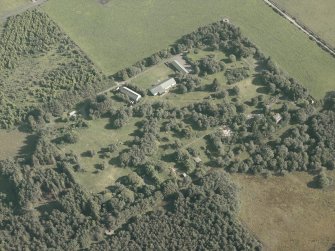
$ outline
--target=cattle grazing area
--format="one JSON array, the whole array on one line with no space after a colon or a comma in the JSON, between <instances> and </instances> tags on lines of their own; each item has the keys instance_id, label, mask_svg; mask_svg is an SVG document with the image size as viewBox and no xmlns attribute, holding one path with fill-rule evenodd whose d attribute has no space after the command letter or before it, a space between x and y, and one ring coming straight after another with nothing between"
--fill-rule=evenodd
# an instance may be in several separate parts
<instances>
[{"instance_id":1,"label":"cattle grazing area","mask_svg":"<svg viewBox=\"0 0 335 251\"><path fill-rule=\"evenodd\" d=\"M157 0L153 1L115 0L103 5L91 0L50 0L42 7L87 54L104 73L112 74L159 50L170 45L183 35L192 31L198 27L218 20L227 17L236 25L240 27L243 33L261 49L265 54L270 56L287 73L298 80L309 89L312 95L320 100L326 92L331 90L333 85L335 62L332 57L320 49L301 32L273 11L264 2L257 0L244 1L240 0L215 0L203 1L199 0L171 1Z\"/></svg>"},{"instance_id":2,"label":"cattle grazing area","mask_svg":"<svg viewBox=\"0 0 335 251\"><path fill-rule=\"evenodd\" d=\"M300 1L294 0L274 0L273 2L277 4L280 8L284 10L291 15L296 18L296 20L305 25L334 48L335 48L335 28L333 24L335 23L335 18L334 14L335 10L335 2L331 0L321 0L317 1L309 0Z\"/></svg>"},{"instance_id":3,"label":"cattle grazing area","mask_svg":"<svg viewBox=\"0 0 335 251\"><path fill-rule=\"evenodd\" d=\"M322 250L329 250L334 242L335 234L335 227L333 223L335 217L335 213L333 209L335 206L334 191L334 187L324 190L317 190L309 187L306 185L312 181L313 177L305 173L295 173L280 177L274 177L266 178L258 176L254 176L234 175L232 179L240 188L240 194L241 206L240 219L245 223L252 232L256 234L267 250L303 250L307 251ZM334 179L334 174L330 174Z\"/></svg>"}]
</instances>

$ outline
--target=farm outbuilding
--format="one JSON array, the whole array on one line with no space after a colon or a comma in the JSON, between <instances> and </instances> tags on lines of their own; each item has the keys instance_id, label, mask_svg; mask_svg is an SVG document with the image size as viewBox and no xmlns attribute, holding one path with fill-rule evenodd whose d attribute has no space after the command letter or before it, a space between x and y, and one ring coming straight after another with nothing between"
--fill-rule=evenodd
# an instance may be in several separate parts
<instances>
[{"instance_id":1,"label":"farm outbuilding","mask_svg":"<svg viewBox=\"0 0 335 251\"><path fill-rule=\"evenodd\" d=\"M175 68L180 72L186 74L190 73L189 72L181 63L176 60L175 60L171 63L174 67Z\"/></svg>"},{"instance_id":2,"label":"farm outbuilding","mask_svg":"<svg viewBox=\"0 0 335 251\"><path fill-rule=\"evenodd\" d=\"M139 100L140 100L140 99L142 96L134 91L127 87L123 87L123 86L119 88L120 92L126 95L132 100L136 102Z\"/></svg>"},{"instance_id":3,"label":"farm outbuilding","mask_svg":"<svg viewBox=\"0 0 335 251\"><path fill-rule=\"evenodd\" d=\"M162 95L168 92L168 90L176 85L176 82L174 78L170 78L170 79L164 81L157 85L151 89L150 90L150 91L154 96L158 95Z\"/></svg>"}]
</instances>

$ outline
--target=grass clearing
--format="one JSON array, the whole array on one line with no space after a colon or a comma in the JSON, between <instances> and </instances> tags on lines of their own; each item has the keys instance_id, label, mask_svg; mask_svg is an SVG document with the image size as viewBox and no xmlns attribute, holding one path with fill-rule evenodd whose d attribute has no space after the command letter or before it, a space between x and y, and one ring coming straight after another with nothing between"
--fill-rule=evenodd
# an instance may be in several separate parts
<instances>
[{"instance_id":1,"label":"grass clearing","mask_svg":"<svg viewBox=\"0 0 335 251\"><path fill-rule=\"evenodd\" d=\"M144 72L140 74L131 81L132 83L137 85L145 89L149 89L154 86L160 82L169 78L169 76L174 74L174 71L169 67L165 64L163 63L156 66L150 68Z\"/></svg>"},{"instance_id":2,"label":"grass clearing","mask_svg":"<svg viewBox=\"0 0 335 251\"><path fill-rule=\"evenodd\" d=\"M85 0L50 0L42 7L62 28L89 56L105 73L111 74L167 46L183 35L192 31L198 27L218 20L223 17L229 17L232 23L240 27L244 35L251 39L254 43L260 47L265 54L269 55L289 74L305 85L316 98L322 98L327 91L334 89L335 70L335 60L311 41L300 31L273 11L263 1L257 0L244 1L240 0L211 0L207 1L193 0L178 1L150 0L141 1L127 0L119 0L111 1L105 5L101 5L97 1Z\"/></svg>"},{"instance_id":3,"label":"grass clearing","mask_svg":"<svg viewBox=\"0 0 335 251\"><path fill-rule=\"evenodd\" d=\"M308 27L317 34L323 39L335 47L335 28L333 24L335 23L335 14L334 16L335 8L335 2L332 0L321 0L317 1L313 0L307 0L301 1L293 0L273 0L288 13L296 18L300 22L301 22Z\"/></svg>"},{"instance_id":4,"label":"grass clearing","mask_svg":"<svg viewBox=\"0 0 335 251\"><path fill-rule=\"evenodd\" d=\"M334 208L335 206L334 187L326 190L312 189L306 185L314 178L306 173L296 173L281 177L272 177L265 179L259 176L233 175L233 179L241 188L240 194L241 206L240 218L259 239L263 243L266 250L303 250L307 251L318 250L328 250L334 242L335 238L335 224L334 226L335 214ZM330 173L334 178L334 174Z\"/></svg>"},{"instance_id":5,"label":"grass clearing","mask_svg":"<svg viewBox=\"0 0 335 251\"><path fill-rule=\"evenodd\" d=\"M2 17L14 11L15 11L21 7L25 6L26 5L32 1L26 0L0 0L0 22L2 22Z\"/></svg>"},{"instance_id":6,"label":"grass clearing","mask_svg":"<svg viewBox=\"0 0 335 251\"><path fill-rule=\"evenodd\" d=\"M16 130L11 131L1 130L0 131L0 140L1 144L0 149L0 160L1 160L9 158L14 157L25 152L24 147L27 140L28 135L25 133L20 132Z\"/></svg>"},{"instance_id":7,"label":"grass clearing","mask_svg":"<svg viewBox=\"0 0 335 251\"><path fill-rule=\"evenodd\" d=\"M106 169L100 172L96 172L95 165L103 162L98 153L102 147L108 147L110 143L125 142L132 139L131 134L138 128L134 125L139 121L135 119L130 123L119 130L115 130L107 129L109 123L109 119L98 119L91 122L89 128L79 130L79 141L75 144L65 146L63 150L66 152L73 151L78 157L79 162L85 170L85 172L73 172L74 177L78 183L87 189L94 192L99 192L111 185L120 177L126 175L132 171L127 168L118 168L108 162ZM82 155L89 150L93 150L97 153L94 157L88 157ZM126 147L120 144L120 150Z\"/></svg>"}]
</instances>

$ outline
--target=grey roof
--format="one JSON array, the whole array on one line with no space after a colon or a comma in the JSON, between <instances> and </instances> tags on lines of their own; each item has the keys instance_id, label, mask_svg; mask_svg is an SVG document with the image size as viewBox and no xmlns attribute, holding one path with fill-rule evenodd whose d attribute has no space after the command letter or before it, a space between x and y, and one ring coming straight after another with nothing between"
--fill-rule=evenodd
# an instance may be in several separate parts
<instances>
[{"instance_id":1,"label":"grey roof","mask_svg":"<svg viewBox=\"0 0 335 251\"><path fill-rule=\"evenodd\" d=\"M127 87L122 86L121 88L120 86L120 92L126 95L131 99L135 101L138 101L142 96L134 91L130 89Z\"/></svg>"},{"instance_id":2,"label":"grey roof","mask_svg":"<svg viewBox=\"0 0 335 251\"><path fill-rule=\"evenodd\" d=\"M178 71L188 74L189 72L183 65L176 60L175 59L172 63L173 65Z\"/></svg>"},{"instance_id":3,"label":"grey roof","mask_svg":"<svg viewBox=\"0 0 335 251\"><path fill-rule=\"evenodd\" d=\"M162 94L166 92L172 87L176 85L176 82L174 78L171 78L162 82L156 86L150 89L150 91L154 96L158 94Z\"/></svg>"}]
</instances>

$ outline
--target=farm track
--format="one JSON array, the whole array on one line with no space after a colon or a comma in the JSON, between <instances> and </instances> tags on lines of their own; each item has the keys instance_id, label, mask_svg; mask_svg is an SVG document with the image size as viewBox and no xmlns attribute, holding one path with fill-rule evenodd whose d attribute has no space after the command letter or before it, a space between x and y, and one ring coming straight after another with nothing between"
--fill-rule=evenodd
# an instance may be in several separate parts
<instances>
[{"instance_id":1,"label":"farm track","mask_svg":"<svg viewBox=\"0 0 335 251\"><path fill-rule=\"evenodd\" d=\"M334 57L335 57L335 50L330 46L319 38L312 32L308 30L309 29L302 26L302 25L297 22L293 16L291 16L283 10L275 3L270 0L264 0L264 2L286 19L300 30L304 32L306 34L313 40L323 49L329 53Z\"/></svg>"},{"instance_id":2,"label":"farm track","mask_svg":"<svg viewBox=\"0 0 335 251\"><path fill-rule=\"evenodd\" d=\"M35 3L31 2L21 7L16 9L16 10L10 12L5 15L0 17L0 19L2 22L6 21L6 19L12 16L18 15L19 14L23 12L36 7L42 4L48 0L37 0Z\"/></svg>"}]
</instances>

